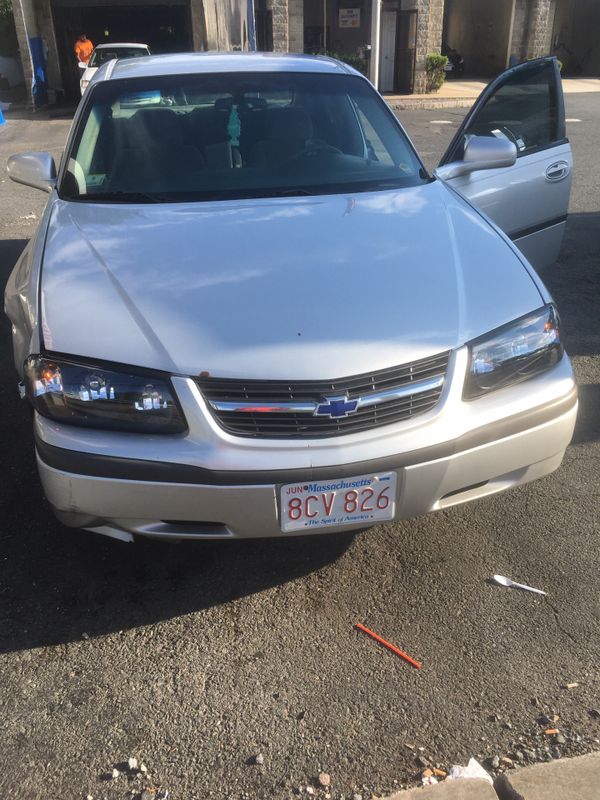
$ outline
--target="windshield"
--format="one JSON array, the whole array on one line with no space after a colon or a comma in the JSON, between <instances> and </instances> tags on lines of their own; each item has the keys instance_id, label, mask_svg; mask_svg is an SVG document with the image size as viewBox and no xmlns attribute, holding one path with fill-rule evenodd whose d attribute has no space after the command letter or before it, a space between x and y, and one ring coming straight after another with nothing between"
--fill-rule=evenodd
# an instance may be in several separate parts
<instances>
[{"instance_id":1,"label":"windshield","mask_svg":"<svg viewBox=\"0 0 600 800\"><path fill-rule=\"evenodd\" d=\"M76 131L59 191L62 198L84 201L161 202L368 191L413 186L428 179L412 147L385 103L365 80L355 76L300 73L222 73L106 81L94 86Z\"/></svg>"},{"instance_id":2,"label":"windshield","mask_svg":"<svg viewBox=\"0 0 600 800\"><path fill-rule=\"evenodd\" d=\"M98 67L110 60L130 58L145 56L149 55L147 48L115 46L114 47L95 49L90 59L88 67Z\"/></svg>"}]
</instances>

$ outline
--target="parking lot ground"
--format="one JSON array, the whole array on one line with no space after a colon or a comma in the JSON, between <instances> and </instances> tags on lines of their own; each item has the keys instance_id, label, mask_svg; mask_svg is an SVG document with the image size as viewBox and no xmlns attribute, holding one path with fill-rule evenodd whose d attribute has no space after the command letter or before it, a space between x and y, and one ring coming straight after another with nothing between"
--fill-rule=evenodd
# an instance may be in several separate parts
<instances>
[{"instance_id":1,"label":"parking lot ground","mask_svg":"<svg viewBox=\"0 0 600 800\"><path fill-rule=\"evenodd\" d=\"M544 276L561 309L564 332L580 385L581 407L575 437L560 470L542 481L465 506L352 535L240 542L129 545L61 527L51 515L37 478L29 414L16 393L8 320L0 321L0 434L2 467L0 487L0 796L16 800L141 797L142 787L167 789L171 800L218 798L287 798L303 793L322 769L330 774L332 798L389 793L418 780L423 760L441 766L506 756L519 764L600 750L600 560L600 328L600 213L597 190L600 178L597 150L600 110L596 95L568 96L569 131L576 159L571 214L560 262ZM2 178L0 184L0 269L3 284L39 217L45 196ZM21 115L0 130L0 160L23 148L61 150L69 121ZM401 117L430 167L444 149L461 110L402 112ZM353 628L360 621L424 663L417 671ZM494 586L488 579L497 572L548 591L546 599ZM148 775L122 767L130 756L147 765ZM561 738L546 733L545 714L560 731Z\"/></svg>"}]
</instances>

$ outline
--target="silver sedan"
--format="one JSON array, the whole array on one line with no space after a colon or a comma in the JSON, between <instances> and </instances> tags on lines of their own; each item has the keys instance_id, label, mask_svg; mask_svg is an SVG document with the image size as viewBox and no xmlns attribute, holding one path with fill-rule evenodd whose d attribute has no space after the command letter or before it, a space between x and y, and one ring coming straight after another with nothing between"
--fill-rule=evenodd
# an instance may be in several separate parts
<instances>
[{"instance_id":1,"label":"silver sedan","mask_svg":"<svg viewBox=\"0 0 600 800\"><path fill-rule=\"evenodd\" d=\"M557 61L533 60L508 71L491 83L466 118L434 175L427 172L397 119L366 78L331 58L250 54L190 54L112 61L95 74L76 115L57 175L50 155L30 152L9 159L10 178L50 192L43 219L7 283L5 306L13 327L15 362L22 394L33 407L38 467L46 495L61 522L131 542L138 535L166 538L282 537L301 533L349 530L450 507L542 477L557 468L572 437L578 396L553 300L535 271L555 261L566 218L572 168Z\"/></svg>"}]
</instances>

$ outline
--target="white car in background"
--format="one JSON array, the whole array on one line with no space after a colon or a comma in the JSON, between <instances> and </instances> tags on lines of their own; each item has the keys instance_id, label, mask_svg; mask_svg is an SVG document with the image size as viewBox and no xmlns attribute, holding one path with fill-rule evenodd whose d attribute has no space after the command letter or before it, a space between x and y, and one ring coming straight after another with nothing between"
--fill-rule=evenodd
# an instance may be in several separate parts
<instances>
[{"instance_id":1,"label":"white car in background","mask_svg":"<svg viewBox=\"0 0 600 800\"><path fill-rule=\"evenodd\" d=\"M96 46L88 63L80 62L79 67L86 70L81 74L80 85L80 90L82 96L99 67L110 60L141 57L151 55L150 49L147 44L135 43L107 43Z\"/></svg>"}]
</instances>

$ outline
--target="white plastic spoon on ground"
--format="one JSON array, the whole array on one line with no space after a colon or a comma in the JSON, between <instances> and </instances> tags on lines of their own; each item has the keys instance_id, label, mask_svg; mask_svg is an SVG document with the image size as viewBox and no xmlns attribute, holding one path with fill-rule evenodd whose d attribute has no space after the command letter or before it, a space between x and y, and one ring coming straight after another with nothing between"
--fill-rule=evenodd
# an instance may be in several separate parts
<instances>
[{"instance_id":1,"label":"white plastic spoon on ground","mask_svg":"<svg viewBox=\"0 0 600 800\"><path fill-rule=\"evenodd\" d=\"M512 588L518 588L541 595L546 595L546 592L542 591L542 590L518 583L508 578L501 575L495 574L493 577L496 582L501 585L505 587Z\"/></svg>"}]
</instances>

